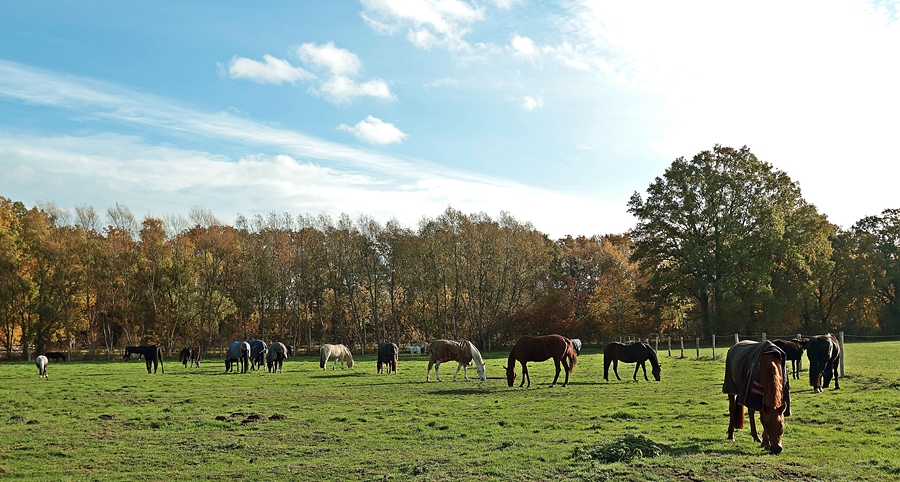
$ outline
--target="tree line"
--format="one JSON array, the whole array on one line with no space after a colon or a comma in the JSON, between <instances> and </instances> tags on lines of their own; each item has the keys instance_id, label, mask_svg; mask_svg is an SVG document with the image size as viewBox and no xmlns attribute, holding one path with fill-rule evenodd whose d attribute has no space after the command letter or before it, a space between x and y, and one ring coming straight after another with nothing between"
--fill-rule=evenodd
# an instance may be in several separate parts
<instances>
[{"instance_id":1,"label":"tree line","mask_svg":"<svg viewBox=\"0 0 900 482\"><path fill-rule=\"evenodd\" d=\"M358 218L280 214L239 216L233 225L222 224L207 210L193 208L187 216L136 218L126 206L116 205L101 215L87 205L65 210L51 204L29 207L0 196L0 338L7 357L53 347L110 353L124 345L159 343L169 351L194 343L213 348L237 339L262 338L309 349L325 342L340 342L364 352L383 340L403 343L440 338L470 339L484 349L508 345L520 335L558 333L595 344L623 334L704 336L716 333L814 333L837 330L858 334L900 334L900 316L896 296L900 278L900 209L864 218L844 231L802 198L799 188L787 175L756 159L749 150L717 146L690 159L679 158L649 186L645 198L635 192L628 205L638 224L628 233L550 239L531 225L502 212L496 220L483 213L467 214L450 208L435 218L423 218L414 229L392 221L382 224L365 215Z\"/></svg>"}]
</instances>

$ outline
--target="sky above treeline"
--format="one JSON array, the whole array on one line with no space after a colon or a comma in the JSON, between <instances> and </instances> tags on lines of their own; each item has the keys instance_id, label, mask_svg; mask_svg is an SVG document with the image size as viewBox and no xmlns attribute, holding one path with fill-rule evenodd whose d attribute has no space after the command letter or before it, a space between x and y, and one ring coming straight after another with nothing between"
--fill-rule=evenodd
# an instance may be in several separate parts
<instances>
[{"instance_id":1,"label":"sky above treeline","mask_svg":"<svg viewBox=\"0 0 900 482\"><path fill-rule=\"evenodd\" d=\"M240 214L361 214L415 228L419 220L438 216L447 208L497 217L503 210L552 237L622 233L636 224L626 209L630 195L644 191L678 157L689 158L716 145L743 146L799 183L805 199L846 229L862 217L899 207L900 154L900 1L703 2L640 2L488 0L375 0L311 2L93 2L39 1L0 1L0 195L31 205L51 202L64 209L87 204L101 213L118 203L127 206L137 217L182 215L199 206L229 224Z\"/></svg>"}]
</instances>

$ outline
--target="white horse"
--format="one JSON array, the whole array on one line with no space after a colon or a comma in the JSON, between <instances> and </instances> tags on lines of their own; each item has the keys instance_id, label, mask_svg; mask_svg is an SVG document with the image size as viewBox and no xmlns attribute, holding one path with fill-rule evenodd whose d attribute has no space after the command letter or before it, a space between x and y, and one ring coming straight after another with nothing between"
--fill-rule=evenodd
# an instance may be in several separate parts
<instances>
[{"instance_id":1,"label":"white horse","mask_svg":"<svg viewBox=\"0 0 900 482\"><path fill-rule=\"evenodd\" d=\"M579 339L572 339L570 340L576 353L580 355L580 351L582 347L582 341Z\"/></svg>"},{"instance_id":2,"label":"white horse","mask_svg":"<svg viewBox=\"0 0 900 482\"><path fill-rule=\"evenodd\" d=\"M436 377L440 382L439 367L441 363L453 360L457 361L458 366L453 379L455 380L461 367L464 372L464 376L465 380L469 380L467 374L467 368L474 363L480 379L485 382L486 376L485 363L480 353L473 343L467 340L462 340L460 343L452 340L436 340L429 345L430 358L427 372L426 381L430 381L430 374L432 366L434 366Z\"/></svg>"},{"instance_id":3,"label":"white horse","mask_svg":"<svg viewBox=\"0 0 900 482\"><path fill-rule=\"evenodd\" d=\"M320 366L324 371L330 357L335 357L333 369L335 371L338 360L340 360L343 370L345 361L348 368L353 369L354 363L352 355L348 347L342 344L335 345L325 344L320 347Z\"/></svg>"},{"instance_id":4,"label":"white horse","mask_svg":"<svg viewBox=\"0 0 900 482\"><path fill-rule=\"evenodd\" d=\"M420 347L416 345L408 345L407 348L409 351L411 355L421 355L421 347Z\"/></svg>"},{"instance_id":5,"label":"white horse","mask_svg":"<svg viewBox=\"0 0 900 482\"><path fill-rule=\"evenodd\" d=\"M49 375L47 373L47 369L49 362L48 358L43 355L38 355L35 360L35 364L39 371L39 378L45 378L49 379Z\"/></svg>"}]
</instances>

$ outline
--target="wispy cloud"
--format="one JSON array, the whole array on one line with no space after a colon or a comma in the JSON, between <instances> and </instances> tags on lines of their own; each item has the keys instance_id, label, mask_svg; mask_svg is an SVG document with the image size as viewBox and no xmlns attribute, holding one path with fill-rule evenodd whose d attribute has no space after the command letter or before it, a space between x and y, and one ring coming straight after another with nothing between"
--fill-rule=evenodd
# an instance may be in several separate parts
<instances>
[{"instance_id":1,"label":"wispy cloud","mask_svg":"<svg viewBox=\"0 0 900 482\"><path fill-rule=\"evenodd\" d=\"M390 123L385 122L370 115L366 119L362 120L352 127L345 124L338 126L339 130L350 132L359 139L372 144L379 144L384 145L389 144L400 143L408 136Z\"/></svg>"},{"instance_id":2,"label":"wispy cloud","mask_svg":"<svg viewBox=\"0 0 900 482\"><path fill-rule=\"evenodd\" d=\"M101 125L124 124L158 134L174 134L170 140L182 140L188 135L207 140L210 151L149 144L144 138L110 133L85 136L0 133L0 192L17 199L57 201L63 208L85 203L108 207L117 202L127 204L133 211L160 214L183 212L192 206L210 207L220 219L230 219L238 213L250 214L277 211L337 215L342 212L368 214L384 222L393 217L411 226L424 216L438 214L450 205L465 212L486 212L493 215L506 210L555 237L571 233L574 225L593 233L624 231L633 223L623 208L597 199L548 191L505 180L446 168L423 160L404 160L325 141L224 113L208 114L160 97L129 90L113 84L57 74L0 59L0 99L59 109L106 121ZM246 151L237 159L212 151L224 141ZM586 224L580 213L558 207L576 205L600 214Z\"/></svg>"},{"instance_id":3,"label":"wispy cloud","mask_svg":"<svg viewBox=\"0 0 900 482\"><path fill-rule=\"evenodd\" d=\"M402 29L407 29L407 39L419 48L428 49L435 47L444 47L452 51L467 51L473 47L462 38L471 31L471 25L485 18L484 8L470 2L459 0L362 0L363 9L362 16L372 28L377 31L391 34Z\"/></svg>"},{"instance_id":4,"label":"wispy cloud","mask_svg":"<svg viewBox=\"0 0 900 482\"><path fill-rule=\"evenodd\" d=\"M288 61L265 54L264 58L265 62L235 56L228 64L228 72L232 79L244 79L262 83L280 84L284 82L293 83L302 80L311 80L316 76L299 67L292 66Z\"/></svg>"}]
</instances>

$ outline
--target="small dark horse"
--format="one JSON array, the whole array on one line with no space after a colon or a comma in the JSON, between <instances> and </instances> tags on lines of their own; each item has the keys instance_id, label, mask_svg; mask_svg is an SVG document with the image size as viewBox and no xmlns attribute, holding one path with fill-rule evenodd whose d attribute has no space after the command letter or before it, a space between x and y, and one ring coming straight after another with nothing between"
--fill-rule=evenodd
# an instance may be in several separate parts
<instances>
[{"instance_id":1,"label":"small dark horse","mask_svg":"<svg viewBox=\"0 0 900 482\"><path fill-rule=\"evenodd\" d=\"M381 374L385 366L387 374L396 373L397 361L399 350L398 346L393 343L383 343L379 345L377 361L377 372Z\"/></svg>"},{"instance_id":2,"label":"small dark horse","mask_svg":"<svg viewBox=\"0 0 900 482\"><path fill-rule=\"evenodd\" d=\"M614 373L617 379L621 380L617 371L618 362L629 363L636 363L633 379L637 382L637 378L638 369L642 367L645 380L649 381L646 369L645 362L649 360L652 367L651 371L656 381L660 381L661 368L657 358L656 352L646 343L636 342L626 344L614 342L607 345L604 350L604 380L608 381L608 373L610 364L612 364Z\"/></svg>"},{"instance_id":3,"label":"small dark horse","mask_svg":"<svg viewBox=\"0 0 900 482\"><path fill-rule=\"evenodd\" d=\"M192 368L196 364L197 369L201 366L199 364L201 360L200 349L199 345L193 347L186 347L181 351L179 356L179 360L185 368L188 368L188 363L190 362Z\"/></svg>"},{"instance_id":4,"label":"small dark horse","mask_svg":"<svg viewBox=\"0 0 900 482\"><path fill-rule=\"evenodd\" d=\"M125 352L123 359L129 360L132 355L141 355L145 360L148 373L151 373L151 364L153 368L153 373L157 372L157 366L164 372L162 349L159 345L143 345L141 346L127 346Z\"/></svg>"},{"instance_id":5,"label":"small dark horse","mask_svg":"<svg viewBox=\"0 0 900 482\"><path fill-rule=\"evenodd\" d=\"M563 387L567 386L570 375L576 365L578 356L571 341L560 335L548 335L544 336L523 336L519 338L513 347L509 355L506 370L508 386L512 387L517 374L515 368L516 360L521 364L523 373L520 388L527 382L529 388L531 381L527 365L528 361L541 362L552 358L554 362L556 371L554 379L550 387L554 387L558 380L561 371L560 364L565 370L566 375Z\"/></svg>"},{"instance_id":6,"label":"small dark horse","mask_svg":"<svg viewBox=\"0 0 900 482\"><path fill-rule=\"evenodd\" d=\"M784 351L786 355L786 360L791 361L792 378L796 379L800 378L799 372L800 370L799 365L808 340L808 338L804 338L800 339L793 339L789 341L781 340L772 340L773 343Z\"/></svg>"},{"instance_id":7,"label":"small dark horse","mask_svg":"<svg viewBox=\"0 0 900 482\"><path fill-rule=\"evenodd\" d=\"M728 432L728 440L734 440L734 430L744 427L743 406L748 408L751 427L751 434L754 440L771 453L778 454L783 451L782 441L785 424L785 416L790 416L790 393L789 380L785 378L784 362L784 353L771 342L756 342L747 340L740 342L729 349L726 359L725 376L722 391L728 395L730 414ZM758 410L763 428L762 440L756 430L755 414Z\"/></svg>"},{"instance_id":8,"label":"small dark horse","mask_svg":"<svg viewBox=\"0 0 900 482\"><path fill-rule=\"evenodd\" d=\"M58 362L59 361L66 361L67 358L65 354L61 352L60 352L51 351L44 354L48 359L52 359Z\"/></svg>"},{"instance_id":9,"label":"small dark horse","mask_svg":"<svg viewBox=\"0 0 900 482\"><path fill-rule=\"evenodd\" d=\"M810 363L809 372L809 383L813 388L815 393L823 392L822 381L824 375L824 387L827 389L833 376L835 384L835 390L839 390L838 376L838 372L841 353L839 341L831 334L811 337L807 345L807 357Z\"/></svg>"}]
</instances>

